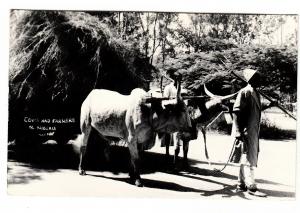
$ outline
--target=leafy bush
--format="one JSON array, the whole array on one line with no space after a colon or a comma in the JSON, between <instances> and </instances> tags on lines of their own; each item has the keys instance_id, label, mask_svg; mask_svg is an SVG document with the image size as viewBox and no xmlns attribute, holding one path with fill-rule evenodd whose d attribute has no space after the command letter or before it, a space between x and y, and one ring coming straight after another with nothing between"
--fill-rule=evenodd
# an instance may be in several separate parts
<instances>
[{"instance_id":1,"label":"leafy bush","mask_svg":"<svg viewBox=\"0 0 300 213\"><path fill-rule=\"evenodd\" d=\"M285 130L278 128L275 124L271 123L268 119L264 119L261 123L260 136L260 138L267 139L279 140L282 139L296 139L296 130Z\"/></svg>"}]
</instances>

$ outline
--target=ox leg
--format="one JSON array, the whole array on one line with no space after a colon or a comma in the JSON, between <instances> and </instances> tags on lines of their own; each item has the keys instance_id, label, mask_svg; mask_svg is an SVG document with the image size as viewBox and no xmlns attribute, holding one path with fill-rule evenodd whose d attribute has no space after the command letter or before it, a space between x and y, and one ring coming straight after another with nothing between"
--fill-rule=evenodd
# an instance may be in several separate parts
<instances>
[{"instance_id":1,"label":"ox leg","mask_svg":"<svg viewBox=\"0 0 300 213\"><path fill-rule=\"evenodd\" d=\"M172 142L173 138L171 134L166 133L165 136L165 141L166 151L165 160L167 164L168 165L172 164L172 159L170 157L170 151L169 153L171 142L172 144L173 140Z\"/></svg>"},{"instance_id":2,"label":"ox leg","mask_svg":"<svg viewBox=\"0 0 300 213\"><path fill-rule=\"evenodd\" d=\"M178 156L180 152L180 146L176 146L174 153L174 163L175 167L178 161Z\"/></svg>"},{"instance_id":3,"label":"ox leg","mask_svg":"<svg viewBox=\"0 0 300 213\"><path fill-rule=\"evenodd\" d=\"M178 159L178 156L180 152L180 140L177 136L175 137L174 138L174 139L176 143L175 145L176 145L174 152L174 166L176 167Z\"/></svg>"},{"instance_id":4,"label":"ox leg","mask_svg":"<svg viewBox=\"0 0 300 213\"><path fill-rule=\"evenodd\" d=\"M170 155L169 153L169 149L171 137L171 135L166 133L165 135L165 139L166 151L166 156L168 160Z\"/></svg>"},{"instance_id":5,"label":"ox leg","mask_svg":"<svg viewBox=\"0 0 300 213\"><path fill-rule=\"evenodd\" d=\"M130 154L130 163L131 165L130 178L135 185L139 187L141 187L143 186L141 182L140 171L140 167L141 161L140 156L141 150L141 146L139 146L137 141L130 141L128 144L128 146Z\"/></svg>"},{"instance_id":6,"label":"ox leg","mask_svg":"<svg viewBox=\"0 0 300 213\"><path fill-rule=\"evenodd\" d=\"M110 140L106 137L102 135L102 134L98 132L99 135L103 141L104 148L103 152L104 150L104 156L106 161L109 162L110 162L110 158L111 154L110 149Z\"/></svg>"},{"instance_id":7,"label":"ox leg","mask_svg":"<svg viewBox=\"0 0 300 213\"><path fill-rule=\"evenodd\" d=\"M89 128L87 128L85 132L81 135L83 136L82 143L80 149L80 155L79 170L79 174L82 175L86 175L85 169L86 165L86 158L85 160L87 146L90 133L91 133L91 127Z\"/></svg>"},{"instance_id":8,"label":"ox leg","mask_svg":"<svg viewBox=\"0 0 300 213\"><path fill-rule=\"evenodd\" d=\"M189 146L189 141L187 140L183 140L183 164L184 168L187 168L189 166L188 163L188 158L187 158Z\"/></svg>"},{"instance_id":9,"label":"ox leg","mask_svg":"<svg viewBox=\"0 0 300 213\"><path fill-rule=\"evenodd\" d=\"M109 142L105 141L104 148L104 156L106 161L109 162L110 162L111 153L110 148Z\"/></svg>"}]
</instances>

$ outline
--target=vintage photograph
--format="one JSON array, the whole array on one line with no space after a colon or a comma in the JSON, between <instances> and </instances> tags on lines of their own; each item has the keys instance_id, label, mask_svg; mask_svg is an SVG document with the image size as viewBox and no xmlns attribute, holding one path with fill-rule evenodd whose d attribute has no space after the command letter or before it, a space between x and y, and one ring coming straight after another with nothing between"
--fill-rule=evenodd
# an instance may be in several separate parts
<instances>
[{"instance_id":1,"label":"vintage photograph","mask_svg":"<svg viewBox=\"0 0 300 213\"><path fill-rule=\"evenodd\" d=\"M192 13L175 12L114 11L32 10L10 9L9 62L7 194L11 196L89 196L113 198L176 198L262 200L283 201L296 199L296 141L298 33L299 17L295 14Z\"/></svg>"}]
</instances>

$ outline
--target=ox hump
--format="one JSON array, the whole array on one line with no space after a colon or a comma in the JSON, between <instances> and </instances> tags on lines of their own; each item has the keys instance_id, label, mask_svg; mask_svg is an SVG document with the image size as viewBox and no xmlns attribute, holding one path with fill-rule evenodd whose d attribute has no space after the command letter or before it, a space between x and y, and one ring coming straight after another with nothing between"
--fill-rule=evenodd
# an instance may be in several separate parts
<instances>
[{"instance_id":1,"label":"ox hump","mask_svg":"<svg viewBox=\"0 0 300 213\"><path fill-rule=\"evenodd\" d=\"M103 89L94 89L90 94L87 99L88 99L89 107L96 112L102 113L107 110L110 111L116 110L117 111L121 111L126 109L129 103L128 102L128 96L123 95L117 92Z\"/></svg>"},{"instance_id":2,"label":"ox hump","mask_svg":"<svg viewBox=\"0 0 300 213\"><path fill-rule=\"evenodd\" d=\"M130 96L131 100L135 100L140 102L144 102L146 101L147 93L147 92L140 88L135 88L137 89L133 89L131 92Z\"/></svg>"}]
</instances>

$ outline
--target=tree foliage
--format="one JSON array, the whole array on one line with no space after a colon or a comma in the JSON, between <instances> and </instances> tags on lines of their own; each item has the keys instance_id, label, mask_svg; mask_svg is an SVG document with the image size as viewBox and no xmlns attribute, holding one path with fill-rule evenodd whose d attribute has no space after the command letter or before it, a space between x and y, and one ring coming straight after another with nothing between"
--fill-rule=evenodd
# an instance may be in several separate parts
<instances>
[{"instance_id":1,"label":"tree foliage","mask_svg":"<svg viewBox=\"0 0 300 213\"><path fill-rule=\"evenodd\" d=\"M104 88L117 91L127 95L133 88L140 87L148 90L149 82L154 76L157 83L160 79L158 73L153 72L153 65L159 68L162 74L169 69L174 69L183 74L184 80L183 84L191 94L203 94L204 82L214 93L222 95L234 92L242 87L243 83L231 75L229 70L239 71L247 67L257 69L264 75L263 84L265 92L283 101L289 96L291 101L296 101L297 51L297 29L290 34L288 40L282 37L283 25L291 18L298 18L281 15L211 14L194 14L139 12L102 12L92 11L82 12L60 11L32 11L12 10L11 19L9 87L9 125L16 125L23 117L27 113L34 113L49 115L59 112L67 112L78 119L81 103L92 88ZM280 45L273 45L273 34L281 31ZM15 131L14 127L9 130Z\"/></svg>"},{"instance_id":2,"label":"tree foliage","mask_svg":"<svg viewBox=\"0 0 300 213\"><path fill-rule=\"evenodd\" d=\"M241 81L238 80L229 72L234 71L241 76L240 71L246 68L252 68L258 70L263 75L262 82L263 90L268 94L284 102L287 96L291 97L292 101L296 101L297 73L297 50L294 48L279 48L259 46L249 46L247 47L242 47L229 49L225 49L222 51L214 51L186 54L182 54L175 58L170 58L165 65L165 69L175 68L178 72L183 73L184 85L191 93L196 95L203 94L203 84L207 84L210 89L217 94L223 95L235 92L246 85Z\"/></svg>"}]
</instances>

